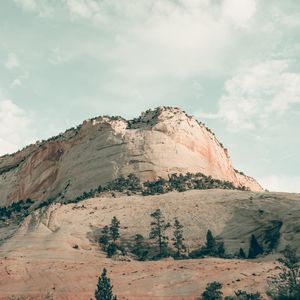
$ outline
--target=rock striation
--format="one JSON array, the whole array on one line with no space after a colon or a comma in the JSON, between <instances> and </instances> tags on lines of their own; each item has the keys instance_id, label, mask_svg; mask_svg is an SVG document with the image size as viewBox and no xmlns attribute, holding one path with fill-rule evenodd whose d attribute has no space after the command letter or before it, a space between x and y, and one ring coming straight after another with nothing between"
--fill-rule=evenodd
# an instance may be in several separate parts
<instances>
[{"instance_id":1,"label":"rock striation","mask_svg":"<svg viewBox=\"0 0 300 300\"><path fill-rule=\"evenodd\" d=\"M200 172L213 178L232 182L237 187L244 186L253 191L263 191L262 187L253 179L234 169L227 151L207 127L178 108L170 107L160 107L143 113L138 118L128 121L120 117L111 117L103 116L87 120L77 127L70 129L56 137L29 146L14 154L0 157L0 206L24 199L44 200L50 198L64 197L71 198L91 189L104 184L120 176L126 176L132 173L139 177L141 181L154 180L159 177L167 178L172 173L195 173Z\"/></svg>"}]
</instances>

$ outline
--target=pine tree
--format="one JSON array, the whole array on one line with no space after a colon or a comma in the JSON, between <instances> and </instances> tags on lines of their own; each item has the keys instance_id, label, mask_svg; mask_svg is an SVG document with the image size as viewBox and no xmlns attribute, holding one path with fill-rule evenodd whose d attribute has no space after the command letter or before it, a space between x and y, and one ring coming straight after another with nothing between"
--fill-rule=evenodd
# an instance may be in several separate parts
<instances>
[{"instance_id":1,"label":"pine tree","mask_svg":"<svg viewBox=\"0 0 300 300\"><path fill-rule=\"evenodd\" d=\"M158 209L151 213L151 218L152 216L153 220L151 223L152 228L151 229L149 236L149 238L156 241L158 245L159 249L159 256L161 257L165 255L167 251L168 242L168 238L166 235L166 231L170 226L170 224L165 222L165 220L162 214L160 209Z\"/></svg>"},{"instance_id":2,"label":"pine tree","mask_svg":"<svg viewBox=\"0 0 300 300\"><path fill-rule=\"evenodd\" d=\"M238 257L241 259L245 259L246 257L246 255L242 247L241 249L240 247Z\"/></svg>"},{"instance_id":3,"label":"pine tree","mask_svg":"<svg viewBox=\"0 0 300 300\"><path fill-rule=\"evenodd\" d=\"M110 239L109 228L110 227L106 226L101 230L101 235L99 239L99 242L102 246L103 250L106 250L108 245L109 245Z\"/></svg>"},{"instance_id":4,"label":"pine tree","mask_svg":"<svg viewBox=\"0 0 300 300\"><path fill-rule=\"evenodd\" d=\"M174 237L172 238L173 244L176 250L176 257L181 257L183 252L186 250L186 247L184 243L183 230L183 226L176 217L173 225L174 231L173 233Z\"/></svg>"},{"instance_id":5,"label":"pine tree","mask_svg":"<svg viewBox=\"0 0 300 300\"><path fill-rule=\"evenodd\" d=\"M206 239L206 249L209 255L215 255L216 249L216 241L211 231L212 230L208 230L207 232Z\"/></svg>"},{"instance_id":6,"label":"pine tree","mask_svg":"<svg viewBox=\"0 0 300 300\"><path fill-rule=\"evenodd\" d=\"M210 282L212 283L208 283L206 288L202 295L201 299L204 300L222 300L222 296L223 294L221 290L222 288L222 284L218 282Z\"/></svg>"},{"instance_id":7,"label":"pine tree","mask_svg":"<svg viewBox=\"0 0 300 300\"><path fill-rule=\"evenodd\" d=\"M98 282L96 291L95 292L95 296L96 300L117 300L117 297L113 295L112 289L113 287L110 282L110 280L107 276L107 271L104 267L101 277L98 278Z\"/></svg>"},{"instance_id":8,"label":"pine tree","mask_svg":"<svg viewBox=\"0 0 300 300\"><path fill-rule=\"evenodd\" d=\"M255 235L253 234L252 234L250 239L250 243L248 257L249 259L253 259L257 257L257 255L262 254L263 252L263 248L258 242Z\"/></svg>"},{"instance_id":9,"label":"pine tree","mask_svg":"<svg viewBox=\"0 0 300 300\"><path fill-rule=\"evenodd\" d=\"M119 232L120 224L119 220L114 216L111 221L111 224L109 228L110 232L111 240L112 238L113 242L117 242L115 241L118 240L120 236Z\"/></svg>"}]
</instances>

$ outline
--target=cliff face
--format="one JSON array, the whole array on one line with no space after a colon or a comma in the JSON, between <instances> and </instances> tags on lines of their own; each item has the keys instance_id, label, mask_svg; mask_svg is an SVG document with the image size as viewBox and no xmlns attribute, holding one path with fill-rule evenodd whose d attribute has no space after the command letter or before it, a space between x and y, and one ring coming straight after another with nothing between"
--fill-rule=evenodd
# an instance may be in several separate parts
<instances>
[{"instance_id":1,"label":"cliff face","mask_svg":"<svg viewBox=\"0 0 300 300\"><path fill-rule=\"evenodd\" d=\"M114 179L122 175L126 176L131 173L136 174L143 181L156 179L158 176L165 177L173 173L194 173L201 172L214 178L233 182L237 186L243 185L254 191L262 191L261 186L253 179L237 172L233 168L227 152L209 130L204 126L178 108L161 107L142 114L139 118L130 121L120 118L101 117L86 121L80 126L75 129L71 129L57 137L44 142L32 145L13 155L0 157L0 205L4 205L14 201L30 198L37 200L45 199L63 194L67 198L71 198Z\"/></svg>"}]
</instances>

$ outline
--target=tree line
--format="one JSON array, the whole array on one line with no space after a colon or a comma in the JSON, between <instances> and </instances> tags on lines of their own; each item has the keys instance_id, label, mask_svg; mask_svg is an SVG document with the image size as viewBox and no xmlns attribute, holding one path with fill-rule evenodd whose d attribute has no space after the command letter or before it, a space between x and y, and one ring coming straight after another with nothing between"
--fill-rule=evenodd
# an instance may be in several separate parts
<instances>
[{"instance_id":1,"label":"tree line","mask_svg":"<svg viewBox=\"0 0 300 300\"><path fill-rule=\"evenodd\" d=\"M234 254L227 253L225 247L224 242L214 236L211 230L207 231L205 243L195 250L189 251L185 243L184 232L184 227L176 216L172 225L166 221L161 209L157 209L150 214L151 220L148 241L142 234L135 234L132 239L129 245L121 241L120 228L120 221L114 216L111 221L111 225L107 225L102 228L98 242L102 250L106 252L108 257L112 257L117 253L125 255L129 252L135 256L137 260L155 260L171 256L175 259L189 259L201 258L207 256L226 258L253 259L260 255L263 255L265 252L263 247L254 234L250 236L248 254L241 247L238 252ZM168 232L172 228L172 237L170 241Z\"/></svg>"},{"instance_id":2,"label":"tree line","mask_svg":"<svg viewBox=\"0 0 300 300\"><path fill-rule=\"evenodd\" d=\"M300 300L300 258L297 254L295 249L292 249L289 245L284 249L282 258L278 259L280 263L280 268L281 272L276 276L272 277L268 286L267 295L273 300ZM199 297L194 300L263 300L262 296L259 292L251 293L246 291L240 290L235 291L233 295L229 296L223 297L222 287L223 287L222 283L215 281L207 284L206 288ZM98 283L95 292L95 296L96 300L117 300L117 296L113 294L113 287L107 275L107 270L103 269L102 275L98 279Z\"/></svg>"}]
</instances>

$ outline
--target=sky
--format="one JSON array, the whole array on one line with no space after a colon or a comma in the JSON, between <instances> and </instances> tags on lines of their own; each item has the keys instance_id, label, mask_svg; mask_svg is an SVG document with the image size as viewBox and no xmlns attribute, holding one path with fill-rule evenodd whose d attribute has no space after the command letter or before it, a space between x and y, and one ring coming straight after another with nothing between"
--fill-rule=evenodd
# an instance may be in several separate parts
<instances>
[{"instance_id":1,"label":"sky","mask_svg":"<svg viewBox=\"0 0 300 300\"><path fill-rule=\"evenodd\" d=\"M228 148L234 167L254 177L266 188L273 191L300 192L300 124L300 2L296 0L85 0L1 0L0 5L0 155L13 152L32 142L55 135L91 117L107 114L133 118L149 108L165 105L182 107L189 115L194 115L214 131L221 142Z\"/></svg>"}]
</instances>

